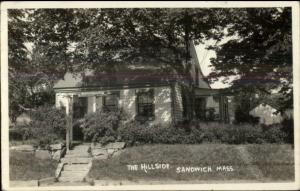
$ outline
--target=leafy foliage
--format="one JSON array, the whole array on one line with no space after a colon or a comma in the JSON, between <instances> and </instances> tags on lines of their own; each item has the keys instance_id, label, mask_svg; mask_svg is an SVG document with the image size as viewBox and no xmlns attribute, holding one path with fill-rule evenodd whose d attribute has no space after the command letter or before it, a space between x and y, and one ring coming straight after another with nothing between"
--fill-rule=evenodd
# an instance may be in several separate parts
<instances>
[{"instance_id":1,"label":"leafy foliage","mask_svg":"<svg viewBox=\"0 0 300 191\"><path fill-rule=\"evenodd\" d=\"M242 144L259 144L264 142L271 143L283 143L288 142L287 139L288 135L283 129L282 125L273 125L264 127L264 128L258 125L241 124L237 125L228 124L210 123L202 123L195 125L189 126L187 131L186 127L179 126L175 127L163 127L159 125L150 126L142 125L137 122L133 122L125 125L119 131L121 140L126 141L129 145L138 144L153 143L176 144L195 144L212 142L215 143Z\"/></svg>"},{"instance_id":2,"label":"leafy foliage","mask_svg":"<svg viewBox=\"0 0 300 191\"><path fill-rule=\"evenodd\" d=\"M31 120L27 125L19 127L15 127L21 132L24 133L22 138L24 139L22 140L31 139L35 140L37 145L40 146L45 146L49 144L54 143L59 140L64 140L65 136L66 121L65 120L65 112L61 110L54 108L50 106L42 106L31 112L30 113Z\"/></svg>"},{"instance_id":3,"label":"leafy foliage","mask_svg":"<svg viewBox=\"0 0 300 191\"><path fill-rule=\"evenodd\" d=\"M282 126L280 125L271 125L273 126L265 127L264 130L264 137L266 142L273 143L281 143L285 142L288 135L282 130Z\"/></svg>"},{"instance_id":4,"label":"leafy foliage","mask_svg":"<svg viewBox=\"0 0 300 191\"><path fill-rule=\"evenodd\" d=\"M131 8L127 9L37 9L31 10L13 9L9 10L9 19L8 28L9 32L10 106L11 116L15 116L27 107L36 107L36 97L40 97L35 89L39 87L52 87L54 81L63 77L66 72L80 73L85 69L93 69L100 71L116 72L117 66L135 63L144 63L143 60L157 58L162 62L157 62L162 70L169 66L186 75L190 67L188 50L191 40L197 44L201 43L208 39L213 39L220 43L210 47L216 51L216 58L212 59L214 71L210 76L211 81L222 77L226 79L230 76L235 75L239 77L233 84L236 93L248 85L267 92L276 87L282 96L277 100L281 105L281 110L292 107L293 100L292 81L292 44L291 21L291 8L245 8L223 9L188 8L172 9L164 8L160 9L152 8ZM51 97L42 97L43 102L51 103ZM24 45L28 42L32 43L32 52ZM165 54L166 49L170 51L170 57ZM184 57L185 63L180 62Z\"/></svg>"},{"instance_id":5,"label":"leafy foliage","mask_svg":"<svg viewBox=\"0 0 300 191\"><path fill-rule=\"evenodd\" d=\"M79 39L75 52L76 58L82 62L93 68L110 67L115 64L122 64L131 63L138 59L148 59L152 57L158 57L163 61L165 65L171 64L176 68L174 60L164 59L165 55L159 52L165 48L171 49L175 55L183 54L177 49L187 47L192 39L198 42L203 41L206 32L210 34L212 29L220 25L223 18L218 14L214 14L222 10L198 9L154 9L148 8L146 9L104 9L82 10L78 11L78 15L88 21L89 21L83 30L78 33ZM188 52L183 52L184 56Z\"/></svg>"},{"instance_id":6,"label":"leafy foliage","mask_svg":"<svg viewBox=\"0 0 300 191\"><path fill-rule=\"evenodd\" d=\"M24 11L18 10L10 10L8 13L8 39L9 37L8 44L8 51L9 73L9 98L10 96L9 102L10 110L9 110L11 118L14 121L18 115L22 112L18 105L23 103L27 101L23 99L29 95L25 85L25 81L21 78L23 73L22 71L26 70L28 62L27 53L28 55L27 49L24 43L26 42L26 31L27 23L21 19L25 16Z\"/></svg>"},{"instance_id":7,"label":"leafy foliage","mask_svg":"<svg viewBox=\"0 0 300 191\"><path fill-rule=\"evenodd\" d=\"M294 119L292 118L288 119L284 119L281 124L282 124L282 130L287 136L286 135L285 139L286 137L285 142L294 144Z\"/></svg>"},{"instance_id":8,"label":"leafy foliage","mask_svg":"<svg viewBox=\"0 0 300 191\"><path fill-rule=\"evenodd\" d=\"M169 144L182 142L185 138L186 134L185 130L182 128L175 129L175 128L160 126L162 125L157 125L141 124L140 122L136 121L132 121L120 127L119 131L121 139L121 140L125 141L129 144L134 144L155 143L167 143Z\"/></svg>"},{"instance_id":9,"label":"leafy foliage","mask_svg":"<svg viewBox=\"0 0 300 191\"><path fill-rule=\"evenodd\" d=\"M240 124L240 123L244 123L257 124L259 120L259 118L253 117L249 112L254 108L263 100L260 99L259 101L256 97L257 91L255 91L255 88L251 87L250 88L248 87L249 88L245 91L241 91L235 94L234 98L235 108L235 114L234 120L235 118L235 123ZM244 89L247 87L243 87Z\"/></svg>"},{"instance_id":10,"label":"leafy foliage","mask_svg":"<svg viewBox=\"0 0 300 191\"><path fill-rule=\"evenodd\" d=\"M227 15L227 24L224 30L224 36L228 39L227 42L217 44L211 48L216 51L216 57L211 60L214 70L210 75L211 80L214 81L220 77L227 78L233 75L237 77L232 83L236 92L243 91L243 87L252 86L258 91L264 91L269 95L272 89L277 89L282 96L275 101L281 103L280 111L293 107L292 74L292 21L291 8L277 8L237 9L230 9L230 14Z\"/></svg>"},{"instance_id":11,"label":"leafy foliage","mask_svg":"<svg viewBox=\"0 0 300 191\"><path fill-rule=\"evenodd\" d=\"M82 129L84 137L84 140L88 141L97 142L104 144L108 143L109 142L113 142L118 140L118 135L117 130L121 122L125 120L125 114L121 111L110 111L112 112L97 111L97 112L89 114L86 115L83 121L82 120L78 121L75 125L79 125Z\"/></svg>"},{"instance_id":12,"label":"leafy foliage","mask_svg":"<svg viewBox=\"0 0 300 191\"><path fill-rule=\"evenodd\" d=\"M44 103L53 104L54 102L54 93L52 88L53 84L42 68L39 66L45 64L35 59L38 53L36 50L31 51L29 47L33 37L32 31L28 17L29 12L31 11L18 9L10 9L8 12L8 45L9 79L9 114L12 121L14 122L17 116L21 114L22 112L32 110L30 109L46 104Z\"/></svg>"}]
</instances>

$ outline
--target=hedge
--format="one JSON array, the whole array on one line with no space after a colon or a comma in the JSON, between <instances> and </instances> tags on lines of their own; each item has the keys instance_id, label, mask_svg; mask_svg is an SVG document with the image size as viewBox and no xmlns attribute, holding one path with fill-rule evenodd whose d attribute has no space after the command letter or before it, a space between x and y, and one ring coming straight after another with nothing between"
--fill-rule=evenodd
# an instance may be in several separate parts
<instances>
[{"instance_id":1,"label":"hedge","mask_svg":"<svg viewBox=\"0 0 300 191\"><path fill-rule=\"evenodd\" d=\"M149 126L143 125L136 122L131 122L119 128L119 134L122 140L130 144L141 143L145 143L186 144L197 144L206 142L215 143L240 144L250 144L254 143L258 144L263 143L285 143L289 141L289 136L283 129L282 125L277 125L265 126L245 124L239 125L228 124L212 123L200 123L196 125L184 126L177 126L163 127L159 125Z\"/></svg>"},{"instance_id":2,"label":"hedge","mask_svg":"<svg viewBox=\"0 0 300 191\"><path fill-rule=\"evenodd\" d=\"M126 113L119 111L107 112L100 111L86 115L84 119L74 124L80 126L84 135L84 141L97 142L104 144L117 141L126 141L129 145L138 144L154 143L175 144L185 144L214 143L240 144L265 143L293 143L293 119L286 120L281 124L277 124L268 126L245 124L225 124L213 122L207 123L193 121L188 124L180 124L167 126L157 125L150 125L146 123L142 123L137 121L126 121L127 117ZM38 146L44 146L55 142L58 140L64 140L65 136L65 115L63 111L47 106L39 108L30 114L32 121L26 126L17 127L10 131L10 139L36 139Z\"/></svg>"},{"instance_id":3,"label":"hedge","mask_svg":"<svg viewBox=\"0 0 300 191\"><path fill-rule=\"evenodd\" d=\"M291 139L293 130L293 128L289 123L285 122L285 125L279 124L269 126L265 126L249 124L224 124L215 122L205 123L197 121L193 121L188 124L180 124L167 126L163 126L159 124L155 125L151 125L134 120L132 121L126 121L127 118L125 113L121 111L109 112L98 111L98 112L87 115L80 125L83 130L85 141L98 142L104 144L116 141L126 141L129 145L138 144L154 143L173 144L197 144L206 142L215 143L240 144L265 143L292 143Z\"/></svg>"}]
</instances>

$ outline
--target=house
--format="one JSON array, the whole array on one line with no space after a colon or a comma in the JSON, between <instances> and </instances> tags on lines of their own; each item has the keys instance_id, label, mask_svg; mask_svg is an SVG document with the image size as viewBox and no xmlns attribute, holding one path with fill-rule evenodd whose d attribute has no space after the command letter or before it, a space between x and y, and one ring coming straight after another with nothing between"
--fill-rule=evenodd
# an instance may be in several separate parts
<instances>
[{"instance_id":1,"label":"house","mask_svg":"<svg viewBox=\"0 0 300 191\"><path fill-rule=\"evenodd\" d=\"M254 117L260 118L259 119L259 123L262 124L268 125L281 123L284 119L292 118L293 116L293 110L287 110L283 113L278 112L277 108L273 105L275 104L269 104L265 102L261 102L261 103L254 107L254 108L248 113Z\"/></svg>"},{"instance_id":2,"label":"house","mask_svg":"<svg viewBox=\"0 0 300 191\"><path fill-rule=\"evenodd\" d=\"M228 101L227 96L223 96L220 90L215 90L211 88L202 73L194 45L190 45L188 59L167 49L162 49L160 52L165 60L160 57L150 56L136 59L130 63L117 65L112 66L110 69L97 71L87 70L79 74L66 73L63 79L60 80L53 86L56 93L56 107L65 107L66 113L75 118L82 118L85 114L101 110L109 111L123 108L129 115L129 120L140 120L145 121L151 125L156 124L167 125L174 123L178 123L195 118L201 120L215 120L223 122L230 122L230 114L228 111ZM72 140L72 128L70 132Z\"/></svg>"}]
</instances>

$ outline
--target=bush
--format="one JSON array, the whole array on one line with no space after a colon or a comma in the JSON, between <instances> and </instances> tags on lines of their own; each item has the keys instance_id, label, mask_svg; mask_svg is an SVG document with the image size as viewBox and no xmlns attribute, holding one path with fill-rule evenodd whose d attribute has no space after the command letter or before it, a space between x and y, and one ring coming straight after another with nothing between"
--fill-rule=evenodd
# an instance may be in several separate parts
<instances>
[{"instance_id":1,"label":"bush","mask_svg":"<svg viewBox=\"0 0 300 191\"><path fill-rule=\"evenodd\" d=\"M188 144L211 143L243 144L259 144L264 142L271 143L278 143L287 142L289 135L284 129L282 125L263 126L246 123L244 124L224 124L216 122L210 122L206 123L195 121L175 125L163 126L158 124L152 125L146 122L143 123L135 120L131 121L125 121L126 117L126 113L119 111L113 112L109 112L97 111L99 112L87 115L80 125L83 130L84 138L86 141L99 142L103 144L116 141L123 141L130 145L139 144L159 143L166 144Z\"/></svg>"},{"instance_id":2,"label":"bush","mask_svg":"<svg viewBox=\"0 0 300 191\"><path fill-rule=\"evenodd\" d=\"M276 125L263 126L264 131L263 134L265 141L271 143L284 143L286 141L287 137L287 132L286 134L283 130L283 127L279 124L274 124Z\"/></svg>"},{"instance_id":3,"label":"bush","mask_svg":"<svg viewBox=\"0 0 300 191\"><path fill-rule=\"evenodd\" d=\"M138 144L145 143L184 144L197 144L205 142L208 143L217 143L240 144L257 144L265 142L272 143L279 143L283 142L286 138L286 134L281 128L277 127L269 127L265 129L258 125L243 124L239 125L226 124L216 123L203 123L193 124L188 126L184 125L180 125L167 127L163 127L159 125L155 125L151 126L143 124L134 121L124 125L122 128L120 128L118 133L121 139L129 144L140 143Z\"/></svg>"},{"instance_id":4,"label":"bush","mask_svg":"<svg viewBox=\"0 0 300 191\"><path fill-rule=\"evenodd\" d=\"M65 135L66 120L65 119L65 112L61 110L45 105L47 106L42 106L33 111L30 112L31 121L26 125L22 126L18 126L16 127L17 131L21 132L23 133L22 140L25 140L32 139L36 140L36 145L43 147L49 144L56 142L56 141L64 139Z\"/></svg>"},{"instance_id":5,"label":"bush","mask_svg":"<svg viewBox=\"0 0 300 191\"><path fill-rule=\"evenodd\" d=\"M111 142L117 141L118 139L118 135L117 130L120 124L124 119L125 121L125 113L121 111L110 111L112 112L97 111L97 112L89 114L85 116L84 120L80 121L79 125L82 129L84 137L84 140L88 141L97 142L104 144Z\"/></svg>"},{"instance_id":6,"label":"bush","mask_svg":"<svg viewBox=\"0 0 300 191\"><path fill-rule=\"evenodd\" d=\"M145 123L141 123L137 121L131 121L121 126L118 131L121 140L126 142L131 145L133 144L144 143L163 143L168 144L181 143L185 143L188 135L184 129L182 128L176 128L172 126L167 126L169 127L158 125L152 125Z\"/></svg>"},{"instance_id":7,"label":"bush","mask_svg":"<svg viewBox=\"0 0 300 191\"><path fill-rule=\"evenodd\" d=\"M18 126L12 129L9 129L9 139L12 140L27 140L29 136L29 131L27 127L25 126Z\"/></svg>"},{"instance_id":8,"label":"bush","mask_svg":"<svg viewBox=\"0 0 300 191\"><path fill-rule=\"evenodd\" d=\"M292 118L288 118L290 119L284 119L281 124L282 126L282 131L286 133L286 138L285 142L289 143L294 144L294 119Z\"/></svg>"}]
</instances>

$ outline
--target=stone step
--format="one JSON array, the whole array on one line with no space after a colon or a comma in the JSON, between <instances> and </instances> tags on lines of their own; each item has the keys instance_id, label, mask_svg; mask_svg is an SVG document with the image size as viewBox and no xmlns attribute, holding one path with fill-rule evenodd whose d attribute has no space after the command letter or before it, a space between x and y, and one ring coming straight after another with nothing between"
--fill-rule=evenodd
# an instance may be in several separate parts
<instances>
[{"instance_id":1,"label":"stone step","mask_svg":"<svg viewBox=\"0 0 300 191\"><path fill-rule=\"evenodd\" d=\"M89 154L88 151L79 151L75 150L77 151L70 151L65 154Z\"/></svg>"},{"instance_id":2,"label":"stone step","mask_svg":"<svg viewBox=\"0 0 300 191\"><path fill-rule=\"evenodd\" d=\"M58 180L60 182L80 182L84 180L84 178L82 177L59 177Z\"/></svg>"},{"instance_id":3,"label":"stone step","mask_svg":"<svg viewBox=\"0 0 300 191\"><path fill-rule=\"evenodd\" d=\"M87 148L83 147L81 148L75 148L68 151L88 151L89 150L88 146Z\"/></svg>"},{"instance_id":4,"label":"stone step","mask_svg":"<svg viewBox=\"0 0 300 191\"><path fill-rule=\"evenodd\" d=\"M79 148L86 147L90 147L90 144L79 144L81 145L77 145L72 148Z\"/></svg>"},{"instance_id":5,"label":"stone step","mask_svg":"<svg viewBox=\"0 0 300 191\"><path fill-rule=\"evenodd\" d=\"M77 146L71 149L72 150L88 150L89 148L89 146L88 146L82 145L84 146Z\"/></svg>"},{"instance_id":6,"label":"stone step","mask_svg":"<svg viewBox=\"0 0 300 191\"><path fill-rule=\"evenodd\" d=\"M70 149L69 152L76 151L88 151L89 149L89 147L84 148L86 147L81 147L83 148L78 148Z\"/></svg>"},{"instance_id":7,"label":"stone step","mask_svg":"<svg viewBox=\"0 0 300 191\"><path fill-rule=\"evenodd\" d=\"M73 157L78 158L79 157L84 158L91 157L88 153L84 154L83 153L80 153L76 154L66 154L64 158L72 158Z\"/></svg>"},{"instance_id":8,"label":"stone step","mask_svg":"<svg viewBox=\"0 0 300 191\"><path fill-rule=\"evenodd\" d=\"M80 170L78 171L83 170L88 170L88 166L85 164L76 164L68 165L69 164L65 165L64 164L63 171L73 171Z\"/></svg>"},{"instance_id":9,"label":"stone step","mask_svg":"<svg viewBox=\"0 0 300 191\"><path fill-rule=\"evenodd\" d=\"M74 158L62 158L61 161L62 163L77 164L85 164L89 163L92 159L91 158L81 157L78 157Z\"/></svg>"},{"instance_id":10,"label":"stone step","mask_svg":"<svg viewBox=\"0 0 300 191\"><path fill-rule=\"evenodd\" d=\"M76 177L80 178L81 176L82 178L89 172L86 170L82 170L84 171L63 171L61 172L61 176L59 177Z\"/></svg>"}]
</instances>

